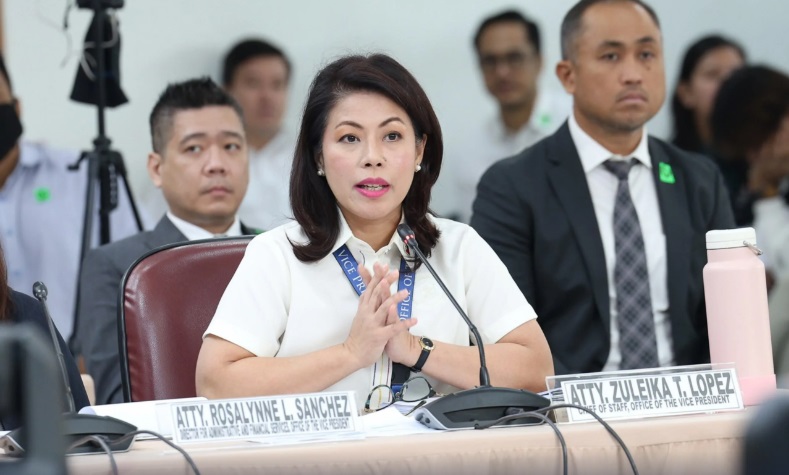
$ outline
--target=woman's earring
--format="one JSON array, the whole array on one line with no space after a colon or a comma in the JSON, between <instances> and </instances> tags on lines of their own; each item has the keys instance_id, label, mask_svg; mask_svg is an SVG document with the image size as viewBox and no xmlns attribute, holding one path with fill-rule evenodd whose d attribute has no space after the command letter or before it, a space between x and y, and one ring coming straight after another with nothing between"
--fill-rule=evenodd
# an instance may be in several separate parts
<instances>
[{"instance_id":1,"label":"woman's earring","mask_svg":"<svg viewBox=\"0 0 789 475\"><path fill-rule=\"evenodd\" d=\"M421 164L417 164L415 171L415 172L419 172L422 169Z\"/></svg>"},{"instance_id":2,"label":"woman's earring","mask_svg":"<svg viewBox=\"0 0 789 475\"><path fill-rule=\"evenodd\" d=\"M321 168L319 168L317 172L318 175L321 176L325 176L325 173L323 169Z\"/></svg>"}]
</instances>

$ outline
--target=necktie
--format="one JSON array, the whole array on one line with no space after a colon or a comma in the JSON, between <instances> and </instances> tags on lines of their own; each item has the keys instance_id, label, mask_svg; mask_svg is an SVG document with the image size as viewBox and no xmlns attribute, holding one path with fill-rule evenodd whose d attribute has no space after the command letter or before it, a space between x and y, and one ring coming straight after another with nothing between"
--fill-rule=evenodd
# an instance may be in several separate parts
<instances>
[{"instance_id":1,"label":"necktie","mask_svg":"<svg viewBox=\"0 0 789 475\"><path fill-rule=\"evenodd\" d=\"M604 163L605 168L617 177L618 183L615 201L613 225L615 244L615 262L614 277L616 293L617 319L621 357L620 369L630 369L658 367L658 362L655 332L651 301L648 270L642 233L637 213L629 191L628 175L631 168L638 162L634 159L628 161L608 160Z\"/></svg>"}]
</instances>

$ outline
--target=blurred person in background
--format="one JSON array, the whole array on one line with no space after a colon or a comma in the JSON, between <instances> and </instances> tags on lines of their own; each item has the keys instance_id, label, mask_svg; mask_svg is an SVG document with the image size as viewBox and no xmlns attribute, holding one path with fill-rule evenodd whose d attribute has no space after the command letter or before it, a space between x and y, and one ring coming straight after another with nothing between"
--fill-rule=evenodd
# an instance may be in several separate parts
<instances>
[{"instance_id":1,"label":"blurred person in background","mask_svg":"<svg viewBox=\"0 0 789 475\"><path fill-rule=\"evenodd\" d=\"M747 59L744 49L737 43L730 39L717 35L710 35L699 39L688 48L682 61L678 83L675 90L671 105L673 120L673 144L687 151L711 155L712 132L709 121L716 96L722 82L736 70L744 66ZM727 170L723 170L725 176Z\"/></svg>"},{"instance_id":2,"label":"blurred person in background","mask_svg":"<svg viewBox=\"0 0 789 475\"><path fill-rule=\"evenodd\" d=\"M246 135L250 156L249 187L238 214L242 220L253 223L268 231L292 218L288 194L288 187L295 143L295 138L283 126L291 75L291 62L279 47L260 39L247 39L236 44L224 57L222 77L224 87L242 108Z\"/></svg>"},{"instance_id":3,"label":"blurred person in background","mask_svg":"<svg viewBox=\"0 0 789 475\"><path fill-rule=\"evenodd\" d=\"M435 208L453 218L466 222L470 220L472 203L479 180L486 169L498 160L514 155L555 131L567 117L571 109L570 97L563 93L556 94L538 90L538 83L543 64L540 30L535 22L518 11L508 10L483 19L474 37L473 43L481 75L488 93L496 101L497 114L469 127L467 137L455 144L449 144L445 172L436 187L437 201Z\"/></svg>"},{"instance_id":4,"label":"blurred person in background","mask_svg":"<svg viewBox=\"0 0 789 475\"><path fill-rule=\"evenodd\" d=\"M8 285L30 295L34 281L43 281L48 287L50 311L55 325L67 341L73 333L75 302L82 241L82 232L88 177L88 166L85 162L77 172L68 169L80 156L80 151L57 149L42 143L32 143L22 139L21 103L13 94L10 76L0 55L0 242L6 250L8 279ZM139 232L126 192L120 192L118 206L110 215L110 235L113 241ZM99 243L100 226L94 225L93 246ZM99 193L96 192L95 212L98 212Z\"/></svg>"},{"instance_id":5,"label":"blurred person in background","mask_svg":"<svg viewBox=\"0 0 789 475\"><path fill-rule=\"evenodd\" d=\"M738 226L752 225L756 229L758 246L764 251L763 259L769 273L776 278L784 278L789 272L789 139L789 76L777 70L763 66L750 66L735 72L721 86L714 107L711 120L715 149L727 166L744 168L744 172L739 182L730 184Z\"/></svg>"}]
</instances>

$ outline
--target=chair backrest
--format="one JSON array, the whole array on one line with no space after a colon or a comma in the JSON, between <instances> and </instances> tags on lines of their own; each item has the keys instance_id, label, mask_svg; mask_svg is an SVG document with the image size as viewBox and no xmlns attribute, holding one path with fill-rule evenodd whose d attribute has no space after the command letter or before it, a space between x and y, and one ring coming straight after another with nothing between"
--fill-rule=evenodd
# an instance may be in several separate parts
<instances>
[{"instance_id":1,"label":"chair backrest","mask_svg":"<svg viewBox=\"0 0 789 475\"><path fill-rule=\"evenodd\" d=\"M119 312L119 341L124 399L128 402L190 397L196 396L195 381L196 362L202 342L202 335L210 322L226 287L239 265L251 236L238 238L216 239L178 243L156 249L137 260L124 275L121 285Z\"/></svg>"}]
</instances>

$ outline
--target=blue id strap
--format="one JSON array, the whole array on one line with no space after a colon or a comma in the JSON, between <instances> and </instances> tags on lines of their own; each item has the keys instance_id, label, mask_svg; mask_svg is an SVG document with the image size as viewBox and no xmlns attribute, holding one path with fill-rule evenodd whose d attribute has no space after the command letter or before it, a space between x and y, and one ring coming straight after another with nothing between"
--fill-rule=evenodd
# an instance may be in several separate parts
<instances>
[{"instance_id":1,"label":"blue id strap","mask_svg":"<svg viewBox=\"0 0 789 475\"><path fill-rule=\"evenodd\" d=\"M366 290L366 285L358 271L358 264L346 245L342 245L333 254L338 263L355 292L360 296ZM414 285L415 285L415 274L403 257L401 259L398 282L398 291L403 290L408 290L408 295L405 299L398 303L398 317L401 319L410 319L412 314Z\"/></svg>"},{"instance_id":2,"label":"blue id strap","mask_svg":"<svg viewBox=\"0 0 789 475\"><path fill-rule=\"evenodd\" d=\"M398 287L398 291L405 290L409 291L407 297L398 303L398 316L400 320L409 319L411 318L412 312L414 289L415 279L415 274L404 258L401 258L401 263L399 272Z\"/></svg>"}]
</instances>

